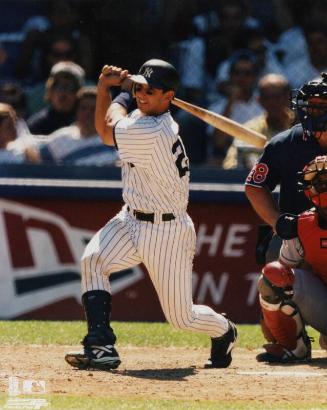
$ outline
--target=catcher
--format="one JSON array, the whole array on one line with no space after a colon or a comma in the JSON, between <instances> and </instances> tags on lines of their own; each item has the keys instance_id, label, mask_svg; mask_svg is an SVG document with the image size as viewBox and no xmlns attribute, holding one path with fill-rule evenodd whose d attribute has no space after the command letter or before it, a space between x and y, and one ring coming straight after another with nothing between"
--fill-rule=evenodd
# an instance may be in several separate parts
<instances>
[{"instance_id":1,"label":"catcher","mask_svg":"<svg viewBox=\"0 0 327 410\"><path fill-rule=\"evenodd\" d=\"M260 303L263 317L261 323L264 336L271 343L264 345L266 352L258 355L257 360L261 362L284 363L306 361L311 358L311 342L305 330L305 323L320 332L320 347L327 350L327 196L327 156L318 156L303 168L300 185L305 195L313 206L313 208L298 215L288 215L297 222L292 224L294 230L288 233L291 239L283 240L279 260L265 265L258 283Z\"/></svg>"}]
</instances>

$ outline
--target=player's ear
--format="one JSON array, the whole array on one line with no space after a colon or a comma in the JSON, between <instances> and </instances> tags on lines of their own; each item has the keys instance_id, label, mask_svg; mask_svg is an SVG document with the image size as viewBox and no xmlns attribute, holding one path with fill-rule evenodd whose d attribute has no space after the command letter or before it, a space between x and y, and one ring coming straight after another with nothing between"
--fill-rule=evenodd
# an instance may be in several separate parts
<instances>
[{"instance_id":1,"label":"player's ear","mask_svg":"<svg viewBox=\"0 0 327 410\"><path fill-rule=\"evenodd\" d=\"M169 101L170 101L174 98L175 94L174 91L170 90L166 92L165 93L165 98Z\"/></svg>"}]
</instances>

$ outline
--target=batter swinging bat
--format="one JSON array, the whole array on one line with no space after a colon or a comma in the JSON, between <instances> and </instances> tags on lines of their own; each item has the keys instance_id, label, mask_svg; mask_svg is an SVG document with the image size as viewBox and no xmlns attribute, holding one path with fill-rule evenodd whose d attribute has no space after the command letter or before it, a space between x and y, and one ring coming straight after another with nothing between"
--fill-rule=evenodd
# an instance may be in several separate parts
<instances>
[{"instance_id":1,"label":"batter swinging bat","mask_svg":"<svg viewBox=\"0 0 327 410\"><path fill-rule=\"evenodd\" d=\"M258 148L263 148L266 142L266 137L262 134L255 131L247 128L240 124L226 117L192 104L177 98L175 98L170 102L174 105L192 114L205 122L222 131L230 135L243 141L248 144L252 145Z\"/></svg>"}]
</instances>

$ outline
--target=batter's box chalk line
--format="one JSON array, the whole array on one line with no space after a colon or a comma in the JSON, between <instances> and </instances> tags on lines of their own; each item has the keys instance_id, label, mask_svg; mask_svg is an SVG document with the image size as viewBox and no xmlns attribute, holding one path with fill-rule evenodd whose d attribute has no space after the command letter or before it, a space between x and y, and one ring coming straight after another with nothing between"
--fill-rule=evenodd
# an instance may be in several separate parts
<instances>
[{"instance_id":1,"label":"batter's box chalk line","mask_svg":"<svg viewBox=\"0 0 327 410\"><path fill-rule=\"evenodd\" d=\"M318 372L300 371L237 371L239 372L235 372L240 375L255 376L261 376L282 377L319 377L323 376L327 377L327 373Z\"/></svg>"}]
</instances>

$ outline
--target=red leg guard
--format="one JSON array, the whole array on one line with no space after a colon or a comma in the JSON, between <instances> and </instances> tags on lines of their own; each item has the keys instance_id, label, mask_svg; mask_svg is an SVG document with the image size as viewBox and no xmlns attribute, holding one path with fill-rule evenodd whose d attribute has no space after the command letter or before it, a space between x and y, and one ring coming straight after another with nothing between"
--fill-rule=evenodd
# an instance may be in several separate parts
<instances>
[{"instance_id":1,"label":"red leg guard","mask_svg":"<svg viewBox=\"0 0 327 410\"><path fill-rule=\"evenodd\" d=\"M272 343L276 343L276 340L267 326L265 322L263 316L260 320L260 324L262 332L264 336L267 341Z\"/></svg>"},{"instance_id":2,"label":"red leg guard","mask_svg":"<svg viewBox=\"0 0 327 410\"><path fill-rule=\"evenodd\" d=\"M265 265L262 270L263 276L273 285L281 288L285 288L293 285L294 281L294 274L291 268L287 267L283 265L278 261L274 261Z\"/></svg>"},{"instance_id":3,"label":"red leg guard","mask_svg":"<svg viewBox=\"0 0 327 410\"><path fill-rule=\"evenodd\" d=\"M273 311L267 310L262 307L262 311L264 320L265 327L268 328L270 333L277 343L285 347L286 349L291 350L295 349L297 344L297 326L295 321L292 316L288 316L281 311L277 310Z\"/></svg>"}]
</instances>

